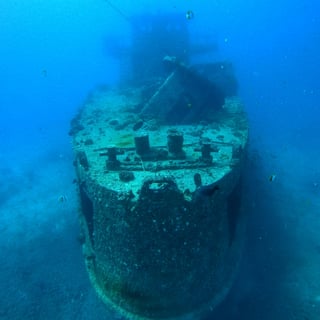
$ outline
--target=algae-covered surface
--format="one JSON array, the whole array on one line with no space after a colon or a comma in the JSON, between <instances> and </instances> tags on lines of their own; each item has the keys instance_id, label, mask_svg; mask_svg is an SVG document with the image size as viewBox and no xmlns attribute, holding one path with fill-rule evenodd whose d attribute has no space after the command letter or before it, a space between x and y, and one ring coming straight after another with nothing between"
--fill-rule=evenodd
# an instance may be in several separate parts
<instances>
[{"instance_id":1,"label":"algae-covered surface","mask_svg":"<svg viewBox=\"0 0 320 320\"><path fill-rule=\"evenodd\" d=\"M120 94L116 91L100 91L92 95L90 101L86 102L77 118L77 125L83 128L75 133L73 143L75 151L85 151L90 168L89 175L98 181L102 185L112 186L119 185L119 190L130 187L134 194L141 186L141 181L147 172L160 172L164 174L171 174L173 169L178 178L177 183L181 189L185 190L187 186L193 185L193 175L196 171L202 174L202 184L214 183L230 172L239 160L232 154L236 148L244 150L248 139L248 126L241 102L236 98L227 98L222 110L218 112L214 111L210 123L204 121L189 125L178 124L171 126L157 124L157 119L143 121L136 109L140 102L140 91L133 90L128 94ZM162 159L151 161L137 158L134 141L135 136L142 132L149 135L150 147L160 150L167 148L167 133L174 128L184 135L184 160ZM134 168L136 180L124 185L119 179L117 172L112 173L106 169L106 155L107 147L113 147L124 150L117 158L129 168ZM217 147L213 154L213 165L201 167L198 160L201 156L201 140L208 140ZM192 175L186 174L188 167L195 169ZM141 129L135 131L135 124L142 122ZM106 171L108 171L108 179L106 179Z\"/></svg>"},{"instance_id":2,"label":"algae-covered surface","mask_svg":"<svg viewBox=\"0 0 320 320\"><path fill-rule=\"evenodd\" d=\"M209 100L205 100L210 105L202 105L205 116L198 117L190 108L197 107L184 104L184 99L176 99L172 104L166 95L171 89L167 87L163 96L158 92L145 104L138 89L127 89L125 93L111 90L99 91L85 104L73 122L72 131L81 204L80 219L84 237L84 256L91 281L101 299L131 319L198 317L212 309L226 296L236 273L244 237L245 214L240 213L240 205L231 211L229 204L239 186L239 180L247 148L248 132L247 118L240 100L236 98L227 98L221 107L212 107ZM176 112L184 112L188 115L181 121L172 121L171 116ZM163 112L159 108L164 102L169 104ZM153 114L150 106L157 108L160 113ZM230 220L231 214L236 222ZM198 291L194 296L192 290ZM237 197L241 197L239 190Z\"/></svg>"}]
</instances>

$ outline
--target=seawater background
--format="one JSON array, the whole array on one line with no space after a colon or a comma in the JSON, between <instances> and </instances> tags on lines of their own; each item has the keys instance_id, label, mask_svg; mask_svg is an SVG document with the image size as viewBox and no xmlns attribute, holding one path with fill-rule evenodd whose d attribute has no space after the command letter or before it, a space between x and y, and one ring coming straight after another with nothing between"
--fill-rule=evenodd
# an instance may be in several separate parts
<instances>
[{"instance_id":1,"label":"seawater background","mask_svg":"<svg viewBox=\"0 0 320 320\"><path fill-rule=\"evenodd\" d=\"M108 54L107 48L117 44L126 46L130 41L130 24L103 0L25 0L0 2L0 250L1 254L0 275L0 319L109 319L117 317L106 310L91 288L84 267L78 241L77 202L74 184L73 157L68 133L70 120L91 90L100 85L115 85L119 79L119 70L123 67L116 56ZM238 278L228 298L209 318L228 319L297 319L320 319L320 195L320 144L319 140L320 106L320 22L318 1L281 0L277 1L166 1L117 1L113 2L128 16L143 11L156 12L160 10L184 13L191 9L196 16L189 22L192 35L206 34L208 40L218 44L219 50L207 59L230 59L235 66L240 86L240 95L245 103L250 121L250 152L246 175L246 204L249 211L248 240ZM62 203L57 200L62 194L68 200ZM269 177L272 173L277 176L271 184Z\"/></svg>"}]
</instances>

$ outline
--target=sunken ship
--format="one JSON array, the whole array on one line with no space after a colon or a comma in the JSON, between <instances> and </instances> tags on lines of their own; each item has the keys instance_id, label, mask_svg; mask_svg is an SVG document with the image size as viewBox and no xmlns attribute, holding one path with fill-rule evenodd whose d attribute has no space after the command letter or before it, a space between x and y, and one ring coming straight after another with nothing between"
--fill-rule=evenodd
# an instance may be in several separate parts
<instances>
[{"instance_id":1,"label":"sunken ship","mask_svg":"<svg viewBox=\"0 0 320 320\"><path fill-rule=\"evenodd\" d=\"M245 235L246 213L242 206L242 170L246 155L248 128L247 118L240 100L237 96L237 84L231 63L216 61L192 65L190 56L200 48L190 42L187 23L174 16L153 16L133 18L132 46L125 56L130 58L131 69L127 70L120 85L115 88L100 88L91 94L71 123L80 208L81 239L86 267L94 289L102 300L125 317L131 319L191 319L203 317L222 301L232 286L240 259ZM143 22L149 24L148 28L138 25ZM167 28L169 20L171 28Z\"/></svg>"}]
</instances>

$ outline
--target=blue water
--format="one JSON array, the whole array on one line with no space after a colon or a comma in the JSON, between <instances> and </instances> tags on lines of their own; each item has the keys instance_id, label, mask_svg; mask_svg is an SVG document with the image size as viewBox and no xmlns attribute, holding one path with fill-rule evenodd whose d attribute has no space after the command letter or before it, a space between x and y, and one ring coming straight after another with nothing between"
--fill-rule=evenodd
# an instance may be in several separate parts
<instances>
[{"instance_id":1,"label":"blue water","mask_svg":"<svg viewBox=\"0 0 320 320\"><path fill-rule=\"evenodd\" d=\"M250 143L248 164L246 170L247 206L249 211L248 238L238 278L227 299L209 318L214 319L281 320L320 320L320 132L320 4L317 0L241 1L190 1L111 1L121 12L117 11L104 0L12 0L0 2L0 247L1 253L0 276L0 319L110 319L118 317L105 309L94 293L87 278L78 241L77 201L74 180L73 155L68 133L70 121L90 91L100 85L117 86L123 66L119 58L109 50L113 45L128 46L130 42L130 25L126 18L141 12L171 11L184 16L187 10L194 11L194 18L189 21L189 29L195 41L200 34L218 46L218 51L201 59L228 59L234 64L240 88L239 94L244 102L250 123ZM273 182L268 181L271 174L277 176Z\"/></svg>"}]
</instances>

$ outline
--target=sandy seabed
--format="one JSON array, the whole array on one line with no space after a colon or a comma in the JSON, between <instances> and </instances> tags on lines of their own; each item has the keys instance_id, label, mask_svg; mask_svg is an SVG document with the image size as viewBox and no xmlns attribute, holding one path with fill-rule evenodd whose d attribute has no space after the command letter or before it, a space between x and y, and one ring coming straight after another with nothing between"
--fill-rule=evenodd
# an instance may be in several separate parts
<instances>
[{"instance_id":1,"label":"sandy seabed","mask_svg":"<svg viewBox=\"0 0 320 320\"><path fill-rule=\"evenodd\" d=\"M87 319L120 319L117 315L107 309L97 297L91 286L85 269L78 237L78 206L72 155L68 149L52 148L48 146L15 161L15 153L1 158L0 169L1 182L0 191L0 249L1 253L0 276L0 319ZM245 204L249 214L247 242L238 276L228 297L207 319L242 320L320 320L320 211L320 173L315 171L312 164L305 161L311 157L288 149L281 157L264 164L265 156L251 154L247 171L248 176L246 183L247 193ZM275 181L270 182L268 176L277 172ZM296 161L293 167L288 167L293 157Z\"/></svg>"}]
</instances>

